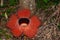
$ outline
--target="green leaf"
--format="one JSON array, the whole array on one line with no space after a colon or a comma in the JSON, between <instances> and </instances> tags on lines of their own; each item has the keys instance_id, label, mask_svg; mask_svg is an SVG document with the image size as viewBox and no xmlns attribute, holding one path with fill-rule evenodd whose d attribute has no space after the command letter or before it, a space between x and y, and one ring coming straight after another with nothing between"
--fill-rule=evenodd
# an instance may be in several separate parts
<instances>
[{"instance_id":1,"label":"green leaf","mask_svg":"<svg viewBox=\"0 0 60 40\"><path fill-rule=\"evenodd\" d=\"M11 12L11 8L8 8L6 11L6 13L10 13Z\"/></svg>"},{"instance_id":2,"label":"green leaf","mask_svg":"<svg viewBox=\"0 0 60 40\"><path fill-rule=\"evenodd\" d=\"M60 1L60 0L51 0L53 1L47 0L36 0L36 6L39 10L39 8L46 9L52 6L53 5L58 5L58 4Z\"/></svg>"},{"instance_id":3,"label":"green leaf","mask_svg":"<svg viewBox=\"0 0 60 40\"><path fill-rule=\"evenodd\" d=\"M49 0L42 0L46 3L48 3Z\"/></svg>"},{"instance_id":4,"label":"green leaf","mask_svg":"<svg viewBox=\"0 0 60 40\"><path fill-rule=\"evenodd\" d=\"M0 40L2 40L2 38L0 38Z\"/></svg>"},{"instance_id":5,"label":"green leaf","mask_svg":"<svg viewBox=\"0 0 60 40\"><path fill-rule=\"evenodd\" d=\"M12 6L16 5L17 4L17 0L9 0L9 5Z\"/></svg>"},{"instance_id":6,"label":"green leaf","mask_svg":"<svg viewBox=\"0 0 60 40\"><path fill-rule=\"evenodd\" d=\"M2 13L3 18L5 15L5 13Z\"/></svg>"},{"instance_id":7,"label":"green leaf","mask_svg":"<svg viewBox=\"0 0 60 40\"><path fill-rule=\"evenodd\" d=\"M38 9L41 8L41 1L40 0L36 0L36 6Z\"/></svg>"},{"instance_id":8,"label":"green leaf","mask_svg":"<svg viewBox=\"0 0 60 40\"><path fill-rule=\"evenodd\" d=\"M57 0L55 0L53 1L56 6L59 2L58 0Z\"/></svg>"}]
</instances>

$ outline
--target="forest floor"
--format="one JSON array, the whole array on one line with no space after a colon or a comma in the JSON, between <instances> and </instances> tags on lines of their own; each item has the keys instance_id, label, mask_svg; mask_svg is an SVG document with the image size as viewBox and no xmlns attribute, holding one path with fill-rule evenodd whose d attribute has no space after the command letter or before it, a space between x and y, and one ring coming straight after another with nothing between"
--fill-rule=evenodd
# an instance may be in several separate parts
<instances>
[{"instance_id":1,"label":"forest floor","mask_svg":"<svg viewBox=\"0 0 60 40\"><path fill-rule=\"evenodd\" d=\"M58 6L54 6L54 5L51 7L47 9L39 9L35 14L31 13L32 15L36 15L40 20L41 18L42 24L39 28L37 33L35 37L30 39L28 37L27 40L60 40L60 4L56 5ZM10 31L6 26L6 22L8 21L9 17L12 13L15 13L17 9L15 11L10 13L9 15L8 13L8 19L5 18L7 17L1 17L0 15L0 40L21 40L21 37L18 38L18 39L14 37L13 36ZM5 10L6 9L1 8L0 9ZM18 5L15 7L19 8ZM16 8L14 7L10 7L11 8ZM0 10L0 11L1 11L2 10ZM9 7L8 7L8 8L9 8Z\"/></svg>"}]
</instances>

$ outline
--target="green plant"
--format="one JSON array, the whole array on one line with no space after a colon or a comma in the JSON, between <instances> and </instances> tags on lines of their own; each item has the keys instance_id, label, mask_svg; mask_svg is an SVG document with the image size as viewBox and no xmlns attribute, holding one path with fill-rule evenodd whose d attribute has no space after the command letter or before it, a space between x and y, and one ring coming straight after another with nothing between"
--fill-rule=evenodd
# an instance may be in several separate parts
<instances>
[{"instance_id":1,"label":"green plant","mask_svg":"<svg viewBox=\"0 0 60 40\"><path fill-rule=\"evenodd\" d=\"M36 0L36 5L37 9L41 8L45 9L51 7L53 5L58 5L60 1L60 0Z\"/></svg>"},{"instance_id":2,"label":"green plant","mask_svg":"<svg viewBox=\"0 0 60 40\"><path fill-rule=\"evenodd\" d=\"M12 6L16 5L17 4L17 0L9 0L9 5Z\"/></svg>"},{"instance_id":3,"label":"green plant","mask_svg":"<svg viewBox=\"0 0 60 40\"><path fill-rule=\"evenodd\" d=\"M1 37L0 40L2 40Z\"/></svg>"}]
</instances>

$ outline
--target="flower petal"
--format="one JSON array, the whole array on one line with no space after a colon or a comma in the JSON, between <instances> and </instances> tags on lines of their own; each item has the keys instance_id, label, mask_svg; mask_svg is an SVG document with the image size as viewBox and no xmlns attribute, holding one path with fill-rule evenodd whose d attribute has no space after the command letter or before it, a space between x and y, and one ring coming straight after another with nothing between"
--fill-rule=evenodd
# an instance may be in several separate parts
<instances>
[{"instance_id":1,"label":"flower petal","mask_svg":"<svg viewBox=\"0 0 60 40\"><path fill-rule=\"evenodd\" d=\"M11 30L12 34L16 37L22 36L21 35L23 31L18 29L19 28L14 28L16 29Z\"/></svg>"},{"instance_id":2,"label":"flower petal","mask_svg":"<svg viewBox=\"0 0 60 40\"><path fill-rule=\"evenodd\" d=\"M35 36L37 32L37 28L31 29L33 28L28 27L24 30L24 33L27 37L31 38Z\"/></svg>"},{"instance_id":3,"label":"flower petal","mask_svg":"<svg viewBox=\"0 0 60 40\"><path fill-rule=\"evenodd\" d=\"M17 27L15 26L17 21L18 20L16 15L14 15L16 14L12 15L7 23L7 27L11 29L13 29Z\"/></svg>"},{"instance_id":4,"label":"flower petal","mask_svg":"<svg viewBox=\"0 0 60 40\"><path fill-rule=\"evenodd\" d=\"M31 27L38 28L39 26L40 24L41 26L41 21L35 16L34 15L31 19L31 24L30 22Z\"/></svg>"},{"instance_id":5,"label":"flower petal","mask_svg":"<svg viewBox=\"0 0 60 40\"><path fill-rule=\"evenodd\" d=\"M30 10L28 9L21 9L23 10L18 10L17 14L18 12L18 17L21 18L21 17L25 18L26 17L30 17Z\"/></svg>"},{"instance_id":6,"label":"flower petal","mask_svg":"<svg viewBox=\"0 0 60 40\"><path fill-rule=\"evenodd\" d=\"M33 16L30 21L30 22L26 28L25 27L24 34L30 38L34 37L37 32L39 24L40 26L41 24L41 20L40 22L36 16Z\"/></svg>"}]
</instances>

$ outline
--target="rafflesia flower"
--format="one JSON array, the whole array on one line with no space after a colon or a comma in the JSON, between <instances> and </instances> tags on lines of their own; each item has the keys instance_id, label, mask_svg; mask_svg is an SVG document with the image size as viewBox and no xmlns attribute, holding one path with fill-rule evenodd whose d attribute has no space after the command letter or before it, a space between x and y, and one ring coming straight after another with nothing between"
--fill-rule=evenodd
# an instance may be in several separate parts
<instances>
[{"instance_id":1,"label":"rafflesia flower","mask_svg":"<svg viewBox=\"0 0 60 40\"><path fill-rule=\"evenodd\" d=\"M37 32L39 25L41 25L41 21L39 20L37 20L39 19L35 16L30 17L30 10L28 9L21 9L23 10L18 10L17 15L15 14L11 15L11 16L8 21L7 24L8 29L9 28L14 36L17 37L21 36L23 34L28 37L30 38L34 37Z\"/></svg>"}]
</instances>

